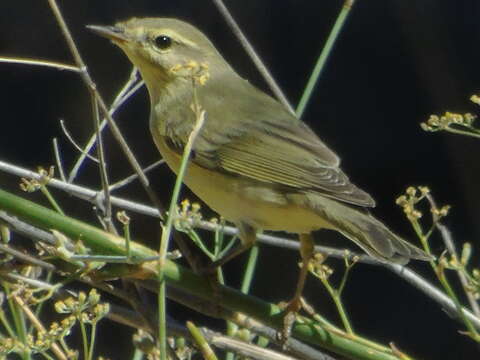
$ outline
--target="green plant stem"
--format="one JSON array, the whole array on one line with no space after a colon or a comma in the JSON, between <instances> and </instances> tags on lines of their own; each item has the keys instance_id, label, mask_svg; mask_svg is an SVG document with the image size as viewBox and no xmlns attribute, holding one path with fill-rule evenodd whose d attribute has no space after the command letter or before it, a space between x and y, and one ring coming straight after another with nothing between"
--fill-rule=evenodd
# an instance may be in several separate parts
<instances>
[{"instance_id":1,"label":"green plant stem","mask_svg":"<svg viewBox=\"0 0 480 360\"><path fill-rule=\"evenodd\" d=\"M256 266L257 261L258 257L259 249L258 245L254 245L250 250L246 268L242 281L241 288L241 292L245 294L249 293L250 288ZM238 329L237 325L227 320L227 336L233 336ZM226 360L233 360L235 354L228 352L226 356Z\"/></svg>"},{"instance_id":2,"label":"green plant stem","mask_svg":"<svg viewBox=\"0 0 480 360\"><path fill-rule=\"evenodd\" d=\"M459 300L456 294L445 275L444 270L435 260L430 260L430 264L436 275L438 279L442 285L448 296L451 298L455 305L458 314L467 328L471 336L475 341L480 342L480 336L476 329L469 319L465 315L463 311L462 305ZM424 236L423 231L419 222L415 220L410 220L415 231L425 251L429 254L431 254L430 246L428 240L432 232L431 230Z\"/></svg>"},{"instance_id":3,"label":"green plant stem","mask_svg":"<svg viewBox=\"0 0 480 360\"><path fill-rule=\"evenodd\" d=\"M50 290L48 294L47 294L45 298L37 299L39 300L39 304L35 309L34 315L38 318L44 305L46 299L49 298L50 291L54 291L52 290ZM45 282L49 284L51 283L51 280L53 275L53 271L48 271L47 275L45 279ZM29 331L29 333L30 335L33 330L33 325L31 325Z\"/></svg>"},{"instance_id":4,"label":"green plant stem","mask_svg":"<svg viewBox=\"0 0 480 360\"><path fill-rule=\"evenodd\" d=\"M5 290L5 292L10 311L14 322L17 336L14 337L19 338L22 343L27 347L27 332L24 314L23 313L16 302L12 299L10 288L6 283L2 283L2 285ZM31 358L30 353L26 350L21 355L24 360L27 360Z\"/></svg>"},{"instance_id":5,"label":"green plant stem","mask_svg":"<svg viewBox=\"0 0 480 360\"><path fill-rule=\"evenodd\" d=\"M89 356L89 360L91 360L93 357L94 349L96 338L96 336L97 322L93 322L91 328L90 343Z\"/></svg>"},{"instance_id":6,"label":"green plant stem","mask_svg":"<svg viewBox=\"0 0 480 360\"><path fill-rule=\"evenodd\" d=\"M480 133L474 129L472 127L471 131L468 131L456 129L450 127L446 127L448 128L445 128L445 131L452 133L461 135L474 137L476 138L480 138Z\"/></svg>"},{"instance_id":7,"label":"green plant stem","mask_svg":"<svg viewBox=\"0 0 480 360\"><path fill-rule=\"evenodd\" d=\"M348 334L351 335L353 334L353 330L345 310L338 291L332 287L326 278L322 277L320 277L320 279L332 298L339 314L342 322Z\"/></svg>"},{"instance_id":8,"label":"green plant stem","mask_svg":"<svg viewBox=\"0 0 480 360\"><path fill-rule=\"evenodd\" d=\"M46 353L47 352L41 352L42 356L43 356L47 359L50 360L54 360L54 358Z\"/></svg>"},{"instance_id":9,"label":"green plant stem","mask_svg":"<svg viewBox=\"0 0 480 360\"><path fill-rule=\"evenodd\" d=\"M144 357L144 353L140 350L136 348L132 360L142 360Z\"/></svg>"},{"instance_id":10,"label":"green plant stem","mask_svg":"<svg viewBox=\"0 0 480 360\"><path fill-rule=\"evenodd\" d=\"M47 187L47 186L42 185L40 188L41 191L50 203L55 210L56 211L62 215L65 215L63 211L59 205L51 194Z\"/></svg>"},{"instance_id":11,"label":"green plant stem","mask_svg":"<svg viewBox=\"0 0 480 360\"><path fill-rule=\"evenodd\" d=\"M16 338L15 332L14 331L10 324L9 320L7 318L3 309L0 309L0 321L3 325L11 338Z\"/></svg>"},{"instance_id":12,"label":"green plant stem","mask_svg":"<svg viewBox=\"0 0 480 360\"><path fill-rule=\"evenodd\" d=\"M213 254L214 252L215 259L218 259L218 256L222 248L224 241L224 231L223 231L225 223L221 218L220 223L221 227L220 225L215 231L214 246Z\"/></svg>"},{"instance_id":13,"label":"green plant stem","mask_svg":"<svg viewBox=\"0 0 480 360\"><path fill-rule=\"evenodd\" d=\"M200 350L202 354L204 359L209 360L218 360L218 359L208 343L204 337L201 332L192 322L188 321L187 321L186 325L192 336L195 342Z\"/></svg>"},{"instance_id":14,"label":"green plant stem","mask_svg":"<svg viewBox=\"0 0 480 360\"><path fill-rule=\"evenodd\" d=\"M88 339L85 326L81 318L81 313L79 314L77 314L77 319L80 326L82 339L84 356L82 357L86 360L91 360L91 357L89 352Z\"/></svg>"},{"instance_id":15,"label":"green plant stem","mask_svg":"<svg viewBox=\"0 0 480 360\"><path fill-rule=\"evenodd\" d=\"M437 266L436 273L438 278L445 290L449 296L454 302L456 306L458 315L460 316L463 322L467 328L469 332L470 337L476 341L476 342L480 342L480 336L475 328L468 318L465 315L462 310L462 306L455 292L451 286L447 278L446 278L444 270Z\"/></svg>"},{"instance_id":16,"label":"green plant stem","mask_svg":"<svg viewBox=\"0 0 480 360\"><path fill-rule=\"evenodd\" d=\"M34 226L49 230L54 229L71 238L77 239L81 237L83 242L94 254L123 255L125 251L125 240L78 220L61 215L54 211L4 191L0 188L0 209ZM359 360L393 360L397 358L392 354L373 350L356 340L332 331L313 320L307 318L301 323L297 322L292 330L292 336L299 340L314 344L350 359ZM283 318L282 309L275 305L263 301L257 298L243 294L235 289L219 286L219 295L222 300L220 306L227 310L220 314L224 319L234 321L241 326L245 326L245 322L241 315L243 314L278 330L283 329ZM208 280L195 274L191 271L167 259L164 268L166 282L171 286L208 302L212 301L211 285ZM119 264L111 264L97 270L102 275L107 277L116 276L127 276L132 274L131 265ZM156 252L133 241L131 247L132 255L141 258L155 256ZM154 280L158 285L157 267L148 262L137 266L146 274L151 273L150 279Z\"/></svg>"},{"instance_id":17,"label":"green plant stem","mask_svg":"<svg viewBox=\"0 0 480 360\"><path fill-rule=\"evenodd\" d=\"M246 268L242 282L241 288L241 292L245 294L248 294L250 289L257 262L258 257L259 249L258 245L254 245L250 250Z\"/></svg>"},{"instance_id":18,"label":"green plant stem","mask_svg":"<svg viewBox=\"0 0 480 360\"><path fill-rule=\"evenodd\" d=\"M202 240L194 230L188 230L187 234L190 238L202 251L204 253L213 261L217 257L211 252L209 250Z\"/></svg>"},{"instance_id":19,"label":"green plant stem","mask_svg":"<svg viewBox=\"0 0 480 360\"><path fill-rule=\"evenodd\" d=\"M351 325L340 297L336 293L333 297L333 299L340 315L343 324L348 334L353 334L353 329Z\"/></svg>"},{"instance_id":20,"label":"green plant stem","mask_svg":"<svg viewBox=\"0 0 480 360\"><path fill-rule=\"evenodd\" d=\"M201 111L196 97L195 84L192 78L194 108L197 110L196 117L196 123L190 135L185 147L181 163L178 173L170 203L167 221L162 233L159 252L158 271L158 278L160 287L158 295L159 329L160 354L161 360L166 360L167 347L166 340L166 288L164 272L170 235L173 227L173 222L176 212L176 208L184 176L194 141L200 130L205 119L205 112Z\"/></svg>"},{"instance_id":21,"label":"green plant stem","mask_svg":"<svg viewBox=\"0 0 480 360\"><path fill-rule=\"evenodd\" d=\"M124 233L126 248L126 260L128 264L131 260L130 241L131 241L130 228L129 222L127 222L126 224L125 222L123 229L124 229Z\"/></svg>"},{"instance_id":22,"label":"green plant stem","mask_svg":"<svg viewBox=\"0 0 480 360\"><path fill-rule=\"evenodd\" d=\"M310 99L321 74L325 64L340 33L343 27L355 0L345 0L345 1L333 27L328 37L324 47L318 59L307 83L306 87L298 104L296 110L296 114L298 118L301 118Z\"/></svg>"},{"instance_id":23,"label":"green plant stem","mask_svg":"<svg viewBox=\"0 0 480 360\"><path fill-rule=\"evenodd\" d=\"M71 350L67 343L66 342L65 337L63 337L59 339L59 341L62 347L62 350L67 354L71 352Z\"/></svg>"}]
</instances>

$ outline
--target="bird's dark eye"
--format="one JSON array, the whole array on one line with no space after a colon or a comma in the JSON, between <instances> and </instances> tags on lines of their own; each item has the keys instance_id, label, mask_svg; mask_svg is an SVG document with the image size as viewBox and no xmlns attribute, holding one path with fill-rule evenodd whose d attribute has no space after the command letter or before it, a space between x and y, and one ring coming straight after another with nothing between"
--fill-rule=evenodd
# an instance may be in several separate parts
<instances>
[{"instance_id":1,"label":"bird's dark eye","mask_svg":"<svg viewBox=\"0 0 480 360\"><path fill-rule=\"evenodd\" d=\"M154 42L156 47L162 50L165 50L171 47L172 43L172 39L168 36L164 35L160 35L154 38Z\"/></svg>"}]
</instances>

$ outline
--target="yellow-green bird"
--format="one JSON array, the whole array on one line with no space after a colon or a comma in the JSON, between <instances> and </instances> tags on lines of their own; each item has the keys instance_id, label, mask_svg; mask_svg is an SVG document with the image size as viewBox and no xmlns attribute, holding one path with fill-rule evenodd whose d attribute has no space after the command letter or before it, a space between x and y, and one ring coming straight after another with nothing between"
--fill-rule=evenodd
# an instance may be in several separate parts
<instances>
[{"instance_id":1,"label":"yellow-green bird","mask_svg":"<svg viewBox=\"0 0 480 360\"><path fill-rule=\"evenodd\" d=\"M130 60L139 70L147 86L151 103L150 128L155 144L170 168L176 173L179 169L184 147L195 124L196 116L191 107L195 87L196 98L206 113L205 122L194 144L193 151L184 181L189 188L210 207L238 227L242 246L227 257L233 257L253 244L259 230L285 231L299 234L303 264L296 292L289 306L291 313L298 310L309 261L313 253L311 232L323 228L339 231L376 259L404 264L410 259L429 260L430 256L399 237L367 211L376 204L371 196L353 184L340 168L340 159L308 126L297 118L276 100L255 87L236 73L203 33L188 23L173 18L135 18L112 26L88 26L92 30L110 39L123 50ZM208 65L209 78L204 85L195 86L183 71L173 71L193 62Z\"/></svg>"}]
</instances>

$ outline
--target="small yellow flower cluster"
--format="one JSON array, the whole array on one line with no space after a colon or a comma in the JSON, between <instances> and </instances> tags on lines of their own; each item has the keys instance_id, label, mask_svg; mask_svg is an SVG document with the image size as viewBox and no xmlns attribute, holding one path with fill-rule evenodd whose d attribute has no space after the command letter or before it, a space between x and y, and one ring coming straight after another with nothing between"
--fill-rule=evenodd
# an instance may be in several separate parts
<instances>
[{"instance_id":1,"label":"small yellow flower cluster","mask_svg":"<svg viewBox=\"0 0 480 360\"><path fill-rule=\"evenodd\" d=\"M191 204L189 200L186 199L181 202L181 206L177 207L177 212L178 216L175 220L174 226L178 229L189 229L202 220L202 215L200 211L201 207L200 204L196 203Z\"/></svg>"},{"instance_id":2,"label":"small yellow flower cluster","mask_svg":"<svg viewBox=\"0 0 480 360\"><path fill-rule=\"evenodd\" d=\"M21 344L19 340L11 338L0 338L0 358L4 357L11 353L21 353L23 345Z\"/></svg>"},{"instance_id":3,"label":"small yellow flower cluster","mask_svg":"<svg viewBox=\"0 0 480 360\"><path fill-rule=\"evenodd\" d=\"M433 132L451 129L451 125L463 127L471 129L476 116L472 115L471 113L461 114L446 112L443 116L431 115L427 121L420 124L423 130Z\"/></svg>"},{"instance_id":4,"label":"small yellow flower cluster","mask_svg":"<svg viewBox=\"0 0 480 360\"><path fill-rule=\"evenodd\" d=\"M34 192L38 190L42 187L47 185L50 180L54 177L54 166L50 166L48 171L41 167L38 168L38 174L40 175L40 179L31 179L21 178L20 188L26 192Z\"/></svg>"},{"instance_id":5,"label":"small yellow flower cluster","mask_svg":"<svg viewBox=\"0 0 480 360\"><path fill-rule=\"evenodd\" d=\"M468 270L468 266L471 258L472 252L472 247L470 243L464 243L460 257L459 259L455 254L451 255L446 251L443 253L439 259L439 267L437 271L443 271L443 269L449 269L454 270L460 272L464 274L467 282L465 286L467 291L473 295L476 300L480 299L480 271L478 268L474 268L470 273Z\"/></svg>"},{"instance_id":6,"label":"small yellow flower cluster","mask_svg":"<svg viewBox=\"0 0 480 360\"><path fill-rule=\"evenodd\" d=\"M422 217L423 214L415 208L416 204L422 200L430 191L427 187L418 187L418 189L411 186L406 189L406 194L399 196L396 200L396 204L402 207L404 212L409 220L417 220Z\"/></svg>"},{"instance_id":7,"label":"small yellow flower cluster","mask_svg":"<svg viewBox=\"0 0 480 360\"><path fill-rule=\"evenodd\" d=\"M309 270L313 275L322 280L327 280L333 273L334 272L332 268L324 264L325 260L326 260L327 256L321 253L316 253L314 256L313 260L310 262L309 266Z\"/></svg>"},{"instance_id":8,"label":"small yellow flower cluster","mask_svg":"<svg viewBox=\"0 0 480 360\"><path fill-rule=\"evenodd\" d=\"M104 303L100 304L100 296L96 290L97 289L92 289L88 295L88 296L83 292L79 293L76 299L72 297L66 299L55 303L55 310L59 313L65 313L74 315L78 320L84 323L92 324L96 323L108 314L110 308L108 303Z\"/></svg>"},{"instance_id":9,"label":"small yellow flower cluster","mask_svg":"<svg viewBox=\"0 0 480 360\"><path fill-rule=\"evenodd\" d=\"M473 95L470 97L470 101L471 101L477 105L480 105L480 97L477 95Z\"/></svg>"},{"instance_id":10,"label":"small yellow flower cluster","mask_svg":"<svg viewBox=\"0 0 480 360\"><path fill-rule=\"evenodd\" d=\"M430 193L430 189L428 187L420 186L416 188L411 186L406 189L406 194L399 196L396 200L396 204L402 207L405 214L410 221L416 221L422 217L422 212L417 209L416 205L422 200ZM438 208L432 205L431 212L437 221L443 217L447 216L450 209L450 205L446 205L440 208Z\"/></svg>"},{"instance_id":11,"label":"small yellow flower cluster","mask_svg":"<svg viewBox=\"0 0 480 360\"><path fill-rule=\"evenodd\" d=\"M125 225L129 225L130 223L130 218L125 211L120 211L118 212L117 213L117 219L121 224Z\"/></svg>"},{"instance_id":12,"label":"small yellow flower cluster","mask_svg":"<svg viewBox=\"0 0 480 360\"><path fill-rule=\"evenodd\" d=\"M0 358L2 358L8 354L13 353L21 354L24 353L30 353L32 354L43 353L49 350L54 344L70 334L72 328L76 323L77 319L75 315L70 315L59 322L52 322L48 330L37 330L36 332L28 334L25 344L19 341L19 340L11 338L4 338L0 339ZM64 349L67 353L68 358L74 359L78 359L78 352L70 349ZM29 293L22 289L22 299L26 302L33 302ZM70 298L65 302L72 304L76 301ZM18 290L15 295L19 296Z\"/></svg>"},{"instance_id":13,"label":"small yellow flower cluster","mask_svg":"<svg viewBox=\"0 0 480 360\"><path fill-rule=\"evenodd\" d=\"M30 335L27 338L27 344L29 349L34 352L44 352L51 348L52 345L56 342L63 339L66 336L70 334L71 329L76 322L75 316L69 316L61 321L60 323L56 322L52 323L49 330L44 332L37 332L36 336ZM74 359L78 358L78 352L73 351L68 355Z\"/></svg>"}]
</instances>

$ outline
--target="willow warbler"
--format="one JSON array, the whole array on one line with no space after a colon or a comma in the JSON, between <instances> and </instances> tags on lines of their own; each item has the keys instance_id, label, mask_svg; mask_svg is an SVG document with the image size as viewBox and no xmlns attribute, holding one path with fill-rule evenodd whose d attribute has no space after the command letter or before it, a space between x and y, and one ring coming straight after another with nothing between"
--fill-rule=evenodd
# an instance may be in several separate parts
<instances>
[{"instance_id":1,"label":"willow warbler","mask_svg":"<svg viewBox=\"0 0 480 360\"><path fill-rule=\"evenodd\" d=\"M112 26L89 26L90 29L111 40L123 50L130 60L139 70L147 86L151 102L150 128L155 144L168 165L174 172L178 171L184 147L197 118L191 108L195 85L177 68L192 62L208 65L209 79L204 85L195 87L196 100L206 112L205 122L196 140L184 180L185 184L209 206L238 227L242 245L229 258L251 246L259 230L277 230L300 234L303 264L294 298L291 302L290 311L298 310L309 261L313 253L311 232L322 228L336 230L354 242L370 255L382 261L391 261L404 264L411 258L424 260L431 259L427 254L399 237L367 211L376 204L371 196L354 185L341 170L339 157L325 145L309 127L285 109L283 105L242 78L232 69L208 38L194 26L180 20L168 18L135 18Z\"/></svg>"}]
</instances>

